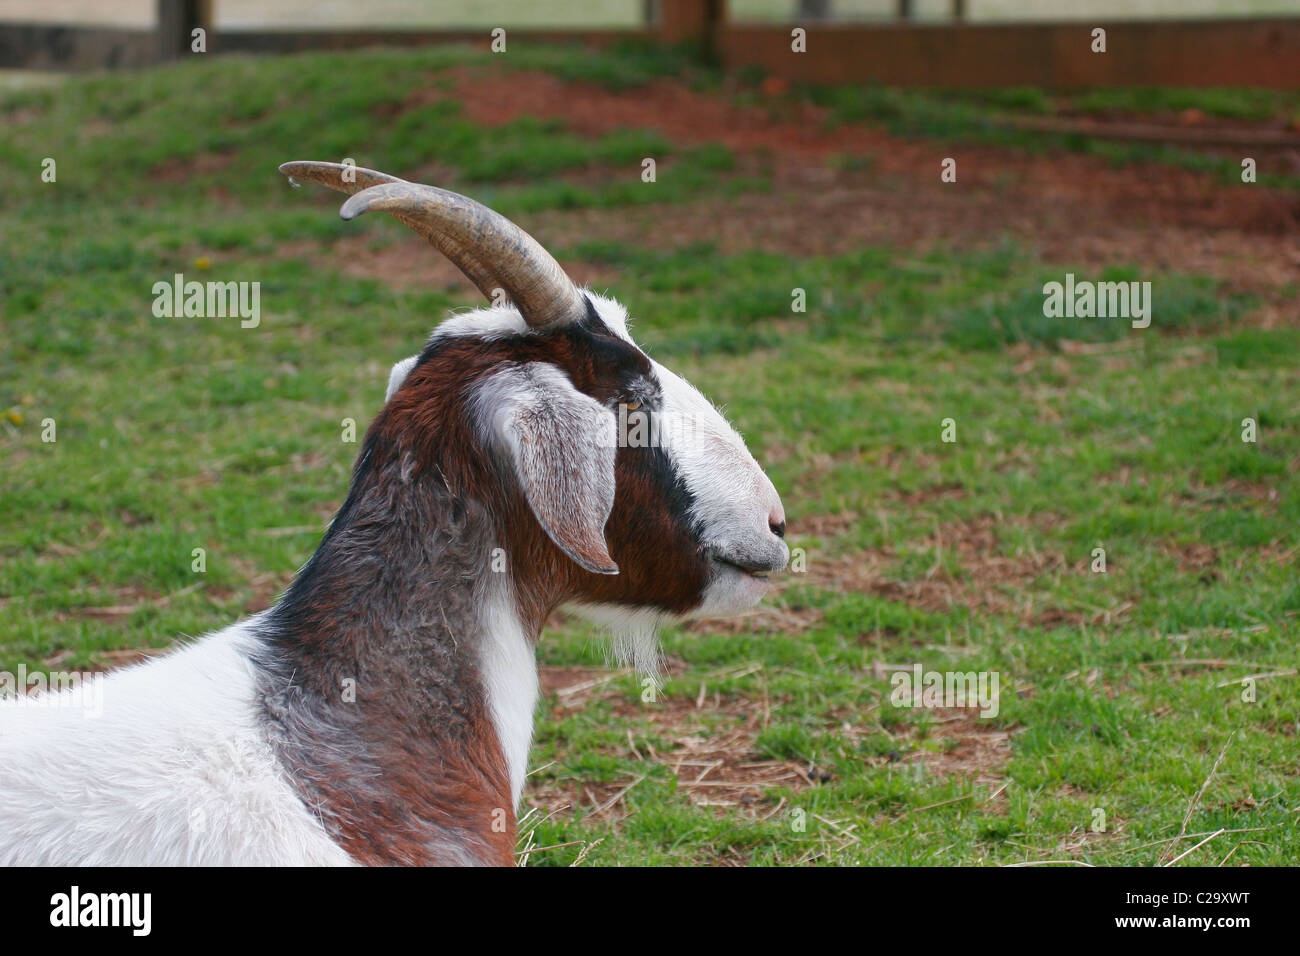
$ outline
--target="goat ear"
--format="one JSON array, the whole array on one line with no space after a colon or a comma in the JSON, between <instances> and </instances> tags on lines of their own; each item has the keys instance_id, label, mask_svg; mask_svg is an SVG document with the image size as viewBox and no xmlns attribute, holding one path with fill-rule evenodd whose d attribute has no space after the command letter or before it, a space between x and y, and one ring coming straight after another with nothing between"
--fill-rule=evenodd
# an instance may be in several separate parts
<instances>
[{"instance_id":1,"label":"goat ear","mask_svg":"<svg viewBox=\"0 0 1300 956\"><path fill-rule=\"evenodd\" d=\"M401 386L418 360L418 356L412 356L396 363L391 369L385 397L386 403Z\"/></svg>"},{"instance_id":2,"label":"goat ear","mask_svg":"<svg viewBox=\"0 0 1300 956\"><path fill-rule=\"evenodd\" d=\"M498 451L507 457L531 510L550 539L571 559L588 571L600 574L618 574L620 569L608 552L603 529L613 508L615 493L616 420L613 412L574 387L566 375L553 365L536 362L495 373L478 392L478 404L488 421Z\"/></svg>"}]
</instances>

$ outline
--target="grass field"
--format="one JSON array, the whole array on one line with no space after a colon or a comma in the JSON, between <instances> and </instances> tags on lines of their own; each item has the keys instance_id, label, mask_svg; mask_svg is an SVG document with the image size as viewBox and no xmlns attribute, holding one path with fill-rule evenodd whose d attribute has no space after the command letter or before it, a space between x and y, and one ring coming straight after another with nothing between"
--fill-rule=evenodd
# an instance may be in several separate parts
<instances>
[{"instance_id":1,"label":"grass field","mask_svg":"<svg viewBox=\"0 0 1300 956\"><path fill-rule=\"evenodd\" d=\"M789 169L783 155L637 126L590 133L544 117L484 123L453 95L468 70L522 71L636 100L658 75L681 68L672 58L521 50L505 63L454 49L209 61L20 90L0 97L0 166L8 183L0 224L0 669L109 667L269 605L308 556L344 495L356 446L340 439L346 417L363 429L380 404L390 364L414 352L446 311L476 302L422 244L382 217L341 224L335 195L289 188L274 170L282 160L343 158L469 192L533 229L579 277L630 306L640 343L723 405L783 494L793 543L807 558L756 616L666 631L667 681L650 702L639 676L605 669L600 635L574 620L557 619L539 645L545 685L520 846L529 865L764 864L1161 863L1224 831L1178 864L1292 864L1300 846L1300 682L1297 673L1300 525L1300 297L1294 272L1296 234L1244 234L1260 251L1213 269L1190 252L1158 263L1113 250L1062 255L993 226L914 241L813 241L820 223L796 218L811 193L867 183L883 197L910 189L884 152ZM1153 283L1153 322L1043 318L1041 286L1068 273ZM153 317L151 287L180 271L188 278L260 281L262 322ZM1000 712L893 706L890 673L920 663L926 670L999 673ZM917 114L902 96L810 93L832 124L854 126ZM978 125L893 131L1016 157L1025 143L981 140ZM1101 169L1135 162L1220 185L1221 173L1145 154L1078 158ZM1225 115L1286 115L1295 102L1205 94ZM699 74L681 85L746 109L755 92ZM762 240L779 204L792 217L792 249ZM1036 108L1031 94L1019 102L960 100L960 114ZM733 216L752 215L753 242L716 239ZM1136 90L1114 108L1186 108ZM654 185L639 178L644 156L660 162ZM57 183L40 181L43 157L57 161ZM792 289L806 290L807 312L791 312ZM191 571L193 548L206 550L206 573ZM1258 422L1258 442L1241 440L1245 418Z\"/></svg>"}]
</instances>

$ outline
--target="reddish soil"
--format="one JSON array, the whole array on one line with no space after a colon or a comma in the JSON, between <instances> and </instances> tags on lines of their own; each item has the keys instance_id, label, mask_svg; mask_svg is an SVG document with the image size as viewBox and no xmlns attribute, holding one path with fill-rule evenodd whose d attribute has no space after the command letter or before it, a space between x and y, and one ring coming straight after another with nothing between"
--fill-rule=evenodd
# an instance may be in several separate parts
<instances>
[{"instance_id":1,"label":"reddish soil","mask_svg":"<svg viewBox=\"0 0 1300 956\"><path fill-rule=\"evenodd\" d=\"M471 297L479 296L472 284L450 260L431 252L427 244L420 238L403 234L397 242L377 241L366 235L349 236L330 243L319 240L300 240L281 243L276 254L285 258L302 258L325 262L354 278L374 278L382 276L385 284L400 288L441 288L460 292ZM597 289L609 284L612 272L584 261L564 259L560 262L568 274L579 284ZM424 181L438 181L431 176Z\"/></svg>"},{"instance_id":2,"label":"reddish soil","mask_svg":"<svg viewBox=\"0 0 1300 956\"><path fill-rule=\"evenodd\" d=\"M802 804L799 794L835 778L833 767L767 757L755 750L755 738L780 708L781 700L720 693L710 682L763 671L761 662L722 669L706 678L695 696L665 697L647 705L615 685L620 674L592 667L540 667L543 697L552 703L555 716L581 708L596 698L612 700L621 717L645 717L654 736L671 741L670 750L660 753L642 736L630 734L623 752L647 764L671 768L680 789L699 807L715 812L723 808L751 819L764 819L796 810ZM1010 750L1010 732L978 718L976 710L942 708L930 711L928 726L897 724L888 732L898 743L894 753L860 759L881 766L897 762L918 765L933 776L965 776L989 790L989 810L1000 812L1004 805L999 789ZM545 815L564 818L579 809L609 821L614 828L631 812L622 800L642 780L641 775L602 784L568 778L561 772L558 779L534 779L525 790L525 801ZM848 741L878 733L878 726L869 712L827 712L824 720ZM857 841L850 830L840 831L833 821L825 821L837 850ZM668 661L668 671L680 674L684 667L680 662ZM791 797L777 797L770 792L772 787L790 791ZM562 772L566 755L561 752L555 758Z\"/></svg>"},{"instance_id":3,"label":"reddish soil","mask_svg":"<svg viewBox=\"0 0 1300 956\"><path fill-rule=\"evenodd\" d=\"M766 758L754 750L756 736L769 721L774 702L767 698L755 699L718 692L718 681L762 670L761 664L727 668L713 676L713 686L706 678L695 697L659 697L654 703L644 703L639 696L629 696L616 681L626 673L595 667L540 667L543 696L554 695L553 713L557 716L583 708L595 698L611 700L620 716L648 721L652 736L672 742L668 750L660 753L642 734L630 735L622 751L641 761L671 768L682 789L698 807L737 808L751 818L773 815L784 802L765 796L767 787L784 787L798 792L816 784L818 771L794 761ZM538 782L528 788L528 802L557 814L580 808L616 823L629 812L622 804L622 793L636 778L599 784L563 778ZM685 668L680 662L669 660L666 671L680 674Z\"/></svg>"},{"instance_id":4,"label":"reddish soil","mask_svg":"<svg viewBox=\"0 0 1300 956\"><path fill-rule=\"evenodd\" d=\"M829 125L823 110L777 95L758 107L740 106L726 93L698 91L666 79L631 91L613 91L544 74L460 68L451 89L417 89L393 114L436 100L455 99L474 122L491 126L526 116L554 121L587 138L630 127L656 131L680 150L718 142L734 150L741 174L760 172L773 182L769 192L621 209L553 210L527 216L526 227L550 248L588 239L671 246L706 239L726 253L758 248L800 256L844 253L867 246L887 246L923 252L936 248L981 249L1009 239L1050 261L1084 268L1137 264L1148 269L1214 276L1236 290L1260 292L1265 301L1252 321L1268 326L1300 323L1294 301L1276 293L1300 276L1300 194L1254 185L1224 185L1211 175L1159 164L1110 165L1100 158L1055 150L1038 155L1014 148L903 139L868 124ZM475 296L467 281L414 237L378 246L363 238L336 243L344 254L346 272L417 286L439 284ZM1254 150L1261 172L1300 173L1300 150ZM578 281L599 288L611 283L612 272L582 262L564 262ZM563 174L565 180L608 179L619 171L594 166ZM447 181L447 171L434 163L405 174L427 182ZM957 160L957 183L940 182L940 161L949 156ZM320 242L280 253L326 254ZM672 176L673 157L660 164L659 178ZM199 165L218 165L224 158L214 155Z\"/></svg>"},{"instance_id":5,"label":"reddish soil","mask_svg":"<svg viewBox=\"0 0 1300 956\"><path fill-rule=\"evenodd\" d=\"M810 105L777 98L765 109L738 106L723 94L698 92L666 79L628 93L566 82L549 75L462 70L453 94L473 120L490 126L525 116L557 120L576 133L594 137L618 128L654 129L681 149L710 142L728 145L748 164L771 170L773 192L686 206L626 210L614 217L603 211L551 212L531 220L528 227L554 240L568 235L639 241L652 234L664 244L711 238L725 251L758 247L799 254L837 253L865 245L980 247L1007 236L1038 250L1045 259L1084 264L1128 263L1218 276L1245 287L1266 289L1294 281L1300 268L1300 195L1256 185L1225 186L1206 174L1156 164L1112 166L1095 157L1057 151L1039 156L1008 148L902 139L863 124L826 125L824 114ZM1277 152L1257 157L1261 168L1295 173L1300 156ZM957 183L940 183L940 161L949 155L957 159Z\"/></svg>"}]
</instances>

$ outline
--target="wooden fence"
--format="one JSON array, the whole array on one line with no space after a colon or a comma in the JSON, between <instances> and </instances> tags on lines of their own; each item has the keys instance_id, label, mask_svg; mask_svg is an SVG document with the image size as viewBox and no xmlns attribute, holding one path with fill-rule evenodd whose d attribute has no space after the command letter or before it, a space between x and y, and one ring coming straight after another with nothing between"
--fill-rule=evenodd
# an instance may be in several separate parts
<instances>
[{"instance_id":1,"label":"wooden fence","mask_svg":"<svg viewBox=\"0 0 1300 956\"><path fill-rule=\"evenodd\" d=\"M1248 86L1281 89L1300 88L1300 19L1167 20L976 25L962 22L965 0L952 0L953 22L927 25L910 22L911 0L897 0L898 21L875 24L826 21L827 0L802 0L798 8L807 19L782 25L737 24L728 19L725 0L645 0L646 26L627 30L511 30L511 42L560 42L598 45L633 36L687 46L726 68L755 67L792 81L837 84L876 82L901 86L988 87L1028 85L1060 89L1115 86ZM153 31L0 23L0 68L75 70L132 67L190 55L193 30L205 29L207 53L284 53L317 49L345 49L377 45L420 45L452 42L488 44L488 31L214 31L207 0L158 0L158 27ZM1106 53L1092 52L1092 28L1106 29ZM794 30L804 30L803 51L798 51Z\"/></svg>"}]
</instances>

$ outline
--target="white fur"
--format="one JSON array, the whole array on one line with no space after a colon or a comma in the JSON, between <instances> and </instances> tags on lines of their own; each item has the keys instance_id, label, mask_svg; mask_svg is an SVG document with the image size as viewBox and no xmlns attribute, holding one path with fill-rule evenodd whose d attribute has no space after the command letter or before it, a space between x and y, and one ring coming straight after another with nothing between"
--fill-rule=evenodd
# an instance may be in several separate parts
<instances>
[{"instance_id":1,"label":"white fur","mask_svg":"<svg viewBox=\"0 0 1300 956\"><path fill-rule=\"evenodd\" d=\"M650 360L663 392L663 415L669 424L661 431L663 448L669 453L694 500L691 517L704 529L705 545L721 553L743 555L753 560L783 566L789 559L788 545L770 532L771 521L784 522L784 514L779 495L738 434L716 407L692 385L659 363ZM767 590L764 582L721 564L700 608L692 616L699 617L732 613L754 606ZM626 309L617 301L588 292L602 320L612 332L632 344ZM620 616L621 624L611 626L629 648L644 644L644 637L637 636L645 623Z\"/></svg>"},{"instance_id":2,"label":"white fur","mask_svg":"<svg viewBox=\"0 0 1300 956\"><path fill-rule=\"evenodd\" d=\"M785 542L770 534L769 522L785 520L778 492L747 448L743 440L717 408L692 385L656 361L651 362L663 392L665 420L682 426L663 430L663 445L672 457L695 501L691 517L703 526L708 544L723 553L742 553L754 559L784 564L790 554ZM507 306L458 314L442 322L431 336L431 341L447 336L476 335L492 339L531 332L517 311ZM754 580L724 569L707 596L703 613L729 613L752 605L762 596ZM603 323L616 335L633 345L626 308L615 300L586 291ZM415 355L393 365L386 400L396 391L415 364ZM568 381L557 369L554 374Z\"/></svg>"},{"instance_id":3,"label":"white fur","mask_svg":"<svg viewBox=\"0 0 1300 956\"><path fill-rule=\"evenodd\" d=\"M439 324L430 337L430 342L449 336L469 336L490 341L513 335L524 335L532 332L520 313L511 306L496 306L453 315Z\"/></svg>"},{"instance_id":4,"label":"white fur","mask_svg":"<svg viewBox=\"0 0 1300 956\"><path fill-rule=\"evenodd\" d=\"M770 532L770 519L785 520L778 492L749 451L743 439L719 411L703 394L681 377L652 359L651 363L662 389L665 419L685 427L666 427L663 431L663 445L670 454L695 500L692 517L703 525L708 543L724 550L738 548L772 560L788 559L788 547ZM587 292L606 327L626 341L635 345L629 333L627 310L618 301Z\"/></svg>"},{"instance_id":5,"label":"white fur","mask_svg":"<svg viewBox=\"0 0 1300 956\"><path fill-rule=\"evenodd\" d=\"M88 717L80 710L0 701L0 864L341 865L351 862L286 778L257 717L255 674L249 659L256 617L152 661L114 673L104 680L102 716ZM721 414L691 386L655 362L667 416L691 420L695 430L685 437L670 432L664 443L695 500L693 517L702 524L707 547L776 564L788 559L788 548L770 533L769 522L783 519L776 491ZM513 801L517 805L524 782L539 688L533 647L522 626L504 574L478 613L485 638L478 650L491 717L508 766ZM617 654L647 674L657 670L656 629L666 616L656 611L600 606L579 609L612 627ZM751 606L762 597L765 583L721 564L697 614L727 612ZM433 334L497 337L530 333L517 312L506 307L454 316ZM590 294L604 323L629 342L626 311L617 302ZM418 359L397 362L389 376L386 401L400 388ZM530 370L543 383L572 385L557 368Z\"/></svg>"},{"instance_id":6,"label":"white fur","mask_svg":"<svg viewBox=\"0 0 1300 956\"><path fill-rule=\"evenodd\" d=\"M534 716L538 695L538 675L533 642L526 634L516 612L513 596L507 593L508 584L503 573L498 592L490 596L480 611L480 620L486 638L480 648L480 663L494 727L508 766L513 806L517 807L527 773L528 756L532 741Z\"/></svg>"},{"instance_id":7,"label":"white fur","mask_svg":"<svg viewBox=\"0 0 1300 956\"><path fill-rule=\"evenodd\" d=\"M150 662L115 672L104 679L102 716L89 716L74 707L38 707L20 700L0 704L0 865L344 865L351 861L300 799L284 775L257 720L254 705L254 674L246 655L253 618Z\"/></svg>"},{"instance_id":8,"label":"white fur","mask_svg":"<svg viewBox=\"0 0 1300 956\"><path fill-rule=\"evenodd\" d=\"M531 331L518 311L507 306L480 309L454 314L438 325L429 337L430 344L442 338L457 336L470 336L490 341L513 335L524 335ZM419 355L413 355L394 364L391 370L385 397L385 403L399 389L418 361Z\"/></svg>"},{"instance_id":9,"label":"white fur","mask_svg":"<svg viewBox=\"0 0 1300 956\"><path fill-rule=\"evenodd\" d=\"M621 666L634 668L639 675L657 678L662 670L662 652L658 639L658 628L671 620L671 616L659 610L650 608L634 608L613 604L594 604L572 603L565 608L605 628L610 637L610 657Z\"/></svg>"},{"instance_id":10,"label":"white fur","mask_svg":"<svg viewBox=\"0 0 1300 956\"><path fill-rule=\"evenodd\" d=\"M385 403L398 390L418 361L418 356L412 356L395 364L391 370L385 397Z\"/></svg>"},{"instance_id":11,"label":"white fur","mask_svg":"<svg viewBox=\"0 0 1300 956\"><path fill-rule=\"evenodd\" d=\"M724 553L741 552L755 559L784 564L790 554L785 542L770 534L769 522L785 520L779 495L738 434L713 404L689 383L659 363L651 361L662 389L665 419L685 426L663 430L663 446L672 456L694 501L691 517L704 528L708 545ZM605 626L611 635L613 657L643 673L652 675L658 671L659 655L656 631L666 618L662 613L617 607L574 606L575 611ZM768 586L762 581L721 564L694 617L729 614L749 608L760 601ZM431 336L431 341L447 336L480 336L492 339L532 333L518 312L508 306L457 314L441 323ZM604 324L616 335L633 345L626 308L618 302L587 290L587 294ZM386 399L396 391L417 360L415 355L394 365ZM526 697L529 687L523 681L518 694ZM567 377L555 371L567 386Z\"/></svg>"}]
</instances>

